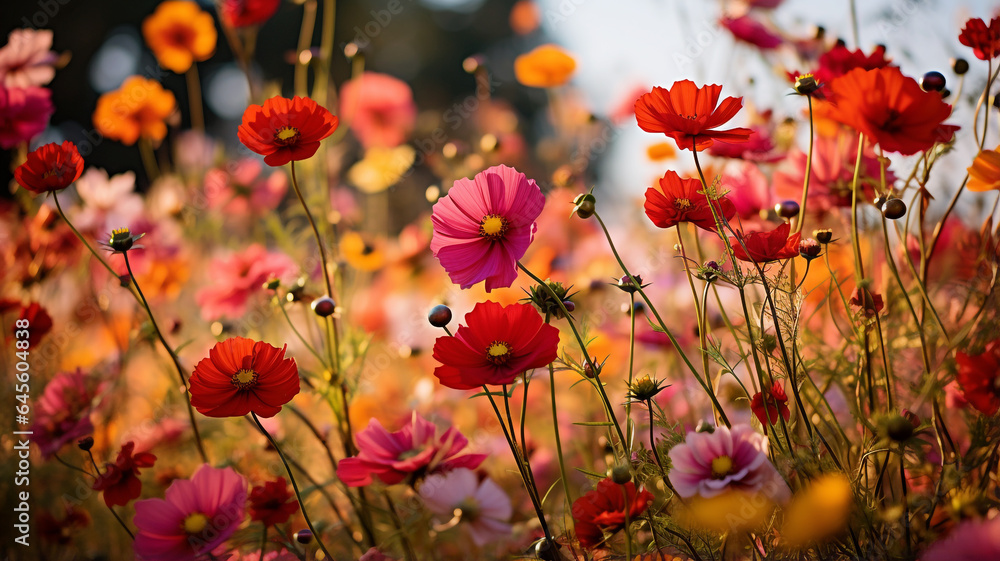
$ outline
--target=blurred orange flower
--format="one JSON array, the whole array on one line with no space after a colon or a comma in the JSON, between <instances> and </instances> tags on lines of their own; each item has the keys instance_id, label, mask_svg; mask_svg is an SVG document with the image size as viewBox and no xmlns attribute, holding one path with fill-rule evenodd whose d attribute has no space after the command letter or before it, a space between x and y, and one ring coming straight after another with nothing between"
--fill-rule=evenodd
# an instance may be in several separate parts
<instances>
[{"instance_id":1,"label":"blurred orange flower","mask_svg":"<svg viewBox=\"0 0 1000 561\"><path fill-rule=\"evenodd\" d=\"M532 0L518 0L511 9L509 17L509 22L512 30L519 35L526 35L538 28L541 22L541 12L537 4Z\"/></svg>"},{"instance_id":2,"label":"blurred orange flower","mask_svg":"<svg viewBox=\"0 0 1000 561\"><path fill-rule=\"evenodd\" d=\"M974 160L972 166L968 167L969 179L967 187L970 191L981 192L993 190L1000 190L1000 145L997 149L981 151Z\"/></svg>"},{"instance_id":3,"label":"blurred orange flower","mask_svg":"<svg viewBox=\"0 0 1000 561\"><path fill-rule=\"evenodd\" d=\"M143 21L142 30L144 38L161 66L177 73L185 73L194 62L207 60L214 52L217 40L217 33L212 16L200 8L195 2L178 0L167 0L159 5L153 14L149 16Z\"/></svg>"},{"instance_id":4,"label":"blurred orange flower","mask_svg":"<svg viewBox=\"0 0 1000 561\"><path fill-rule=\"evenodd\" d=\"M544 44L531 51L516 58L514 64L514 69L517 81L526 86L543 88L559 86L565 84L570 79L576 68L576 61L571 55L561 48L552 44Z\"/></svg>"},{"instance_id":5,"label":"blurred orange flower","mask_svg":"<svg viewBox=\"0 0 1000 561\"><path fill-rule=\"evenodd\" d=\"M125 80L119 89L102 95L98 100L93 117L93 122L98 132L108 138L117 140L127 145L133 145L140 137L158 141L164 138L167 131L166 120L176 109L176 101L172 92L163 89L158 82L138 76L133 76Z\"/></svg>"}]
</instances>

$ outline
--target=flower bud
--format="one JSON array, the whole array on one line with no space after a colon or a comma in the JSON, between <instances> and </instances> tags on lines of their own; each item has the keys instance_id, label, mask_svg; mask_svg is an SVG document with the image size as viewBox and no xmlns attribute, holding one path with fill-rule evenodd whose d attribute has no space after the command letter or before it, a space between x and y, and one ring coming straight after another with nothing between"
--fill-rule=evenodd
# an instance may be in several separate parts
<instances>
[{"instance_id":1,"label":"flower bud","mask_svg":"<svg viewBox=\"0 0 1000 561\"><path fill-rule=\"evenodd\" d=\"M616 286L621 290L629 294L634 294L641 287L649 286L647 285L642 285L642 278L638 275L634 275L634 280L640 284L636 285L628 275L624 275L618 279Z\"/></svg>"},{"instance_id":2,"label":"flower bud","mask_svg":"<svg viewBox=\"0 0 1000 561\"><path fill-rule=\"evenodd\" d=\"M698 422L695 431L698 433L708 433L710 434L715 432L715 426L703 420Z\"/></svg>"},{"instance_id":3,"label":"flower bud","mask_svg":"<svg viewBox=\"0 0 1000 561\"><path fill-rule=\"evenodd\" d=\"M575 206L573 210L579 217L585 219L591 217L596 211L596 198L590 193L584 193L576 196L573 202Z\"/></svg>"},{"instance_id":4,"label":"flower bud","mask_svg":"<svg viewBox=\"0 0 1000 561\"><path fill-rule=\"evenodd\" d=\"M800 204L792 200L786 200L775 205L775 213L782 218L789 219L796 217L799 213L800 209Z\"/></svg>"},{"instance_id":5,"label":"flower bud","mask_svg":"<svg viewBox=\"0 0 1000 561\"><path fill-rule=\"evenodd\" d=\"M946 80L944 75L936 71L929 71L922 76L920 83L921 88L925 91L936 91L940 92L945 89Z\"/></svg>"},{"instance_id":6,"label":"flower bud","mask_svg":"<svg viewBox=\"0 0 1000 561\"><path fill-rule=\"evenodd\" d=\"M809 74L805 74L797 77L793 87L798 94L805 95L809 95L815 92L820 86L813 75Z\"/></svg>"},{"instance_id":7,"label":"flower bud","mask_svg":"<svg viewBox=\"0 0 1000 561\"><path fill-rule=\"evenodd\" d=\"M77 444L80 449L84 451L90 451L94 445L94 438L91 436L87 436L78 440Z\"/></svg>"},{"instance_id":8,"label":"flower bud","mask_svg":"<svg viewBox=\"0 0 1000 561\"><path fill-rule=\"evenodd\" d=\"M312 301L311 307L315 314L321 317L328 317L336 311L336 304L334 300L328 296L323 296Z\"/></svg>"},{"instance_id":9,"label":"flower bud","mask_svg":"<svg viewBox=\"0 0 1000 561\"><path fill-rule=\"evenodd\" d=\"M630 468L624 465L616 465L611 470L610 477L613 482L620 485L624 485L632 480L632 476Z\"/></svg>"},{"instance_id":10,"label":"flower bud","mask_svg":"<svg viewBox=\"0 0 1000 561\"><path fill-rule=\"evenodd\" d=\"M959 75L964 75L970 69L969 63L965 59L961 58L956 58L951 61L953 71Z\"/></svg>"},{"instance_id":11,"label":"flower bud","mask_svg":"<svg viewBox=\"0 0 1000 561\"><path fill-rule=\"evenodd\" d=\"M902 442L907 440L913 435L914 427L912 423L907 419L899 415L895 415L888 420L886 424L886 432L889 438L897 442Z\"/></svg>"},{"instance_id":12,"label":"flower bud","mask_svg":"<svg viewBox=\"0 0 1000 561\"><path fill-rule=\"evenodd\" d=\"M452 318L452 312L449 307L442 304L440 304L433 307L428 314L428 320L431 325L435 327L442 328L448 325Z\"/></svg>"},{"instance_id":13,"label":"flower bud","mask_svg":"<svg viewBox=\"0 0 1000 561\"><path fill-rule=\"evenodd\" d=\"M813 235L820 244L830 244L833 240L833 233L831 229L822 229L818 230L814 230Z\"/></svg>"},{"instance_id":14,"label":"flower bud","mask_svg":"<svg viewBox=\"0 0 1000 561\"><path fill-rule=\"evenodd\" d=\"M295 533L294 537L297 542L301 544L306 545L310 544L313 540L313 533L308 529L302 529Z\"/></svg>"},{"instance_id":15,"label":"flower bud","mask_svg":"<svg viewBox=\"0 0 1000 561\"><path fill-rule=\"evenodd\" d=\"M265 282L261 287L265 290L276 291L280 286L280 280L276 278L271 278Z\"/></svg>"},{"instance_id":16,"label":"flower bud","mask_svg":"<svg viewBox=\"0 0 1000 561\"><path fill-rule=\"evenodd\" d=\"M885 202L882 209L883 217L894 220L898 219L904 216L906 212L906 204L901 199L893 198Z\"/></svg>"},{"instance_id":17,"label":"flower bud","mask_svg":"<svg viewBox=\"0 0 1000 561\"><path fill-rule=\"evenodd\" d=\"M807 239L801 240L799 246L799 255L808 260L814 259L820 256L821 252L821 245L816 239L808 238Z\"/></svg>"}]
</instances>

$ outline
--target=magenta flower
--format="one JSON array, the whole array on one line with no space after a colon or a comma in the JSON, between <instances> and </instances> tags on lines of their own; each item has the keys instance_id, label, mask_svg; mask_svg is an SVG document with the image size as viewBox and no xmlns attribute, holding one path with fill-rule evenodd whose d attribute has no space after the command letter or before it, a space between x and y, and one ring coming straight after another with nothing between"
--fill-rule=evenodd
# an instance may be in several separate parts
<instances>
[{"instance_id":1,"label":"magenta flower","mask_svg":"<svg viewBox=\"0 0 1000 561\"><path fill-rule=\"evenodd\" d=\"M376 418L372 418L367 428L357 433L356 439L359 450L358 456L342 459L338 465L338 475L346 485L354 487L370 485L375 477L385 484L390 485L406 481L411 484L423 476L462 467L476 469L486 457L486 454L472 454L458 455L468 444L467 439L452 426L439 436L435 424L413 412L410 424L395 432L389 433Z\"/></svg>"},{"instance_id":2,"label":"magenta flower","mask_svg":"<svg viewBox=\"0 0 1000 561\"><path fill-rule=\"evenodd\" d=\"M535 182L513 168L501 165L491 167L477 174L474 179L463 178L456 181L448 194L433 206L433 236L430 246L453 282L466 289L483 280L487 292L503 287L510 287L517 276L517 262L524 254L532 240L536 229L535 221L543 209L545 199Z\"/></svg>"},{"instance_id":3,"label":"magenta flower","mask_svg":"<svg viewBox=\"0 0 1000 561\"><path fill-rule=\"evenodd\" d=\"M791 497L790 489L767 457L768 439L748 425L737 425L731 428L717 427L714 433L689 432L684 443L675 446L669 453L672 466L669 476L679 495L686 498L698 495L704 498L711 498L731 490L762 494L776 502L785 502Z\"/></svg>"},{"instance_id":4,"label":"magenta flower","mask_svg":"<svg viewBox=\"0 0 1000 561\"><path fill-rule=\"evenodd\" d=\"M54 77L55 71L54 65L59 55L52 51L53 32L48 30L18 29L11 32L8 37L8 42L0 51L0 82L6 87L24 88L47 85Z\"/></svg>"},{"instance_id":5,"label":"magenta flower","mask_svg":"<svg viewBox=\"0 0 1000 561\"><path fill-rule=\"evenodd\" d=\"M31 429L33 433L32 438L41 451L43 458L48 458L58 451L61 447L93 432L94 428L90 419L94 399L103 388L103 384L94 383L79 367L76 371L59 373L47 384L33 411L35 419Z\"/></svg>"},{"instance_id":6,"label":"magenta flower","mask_svg":"<svg viewBox=\"0 0 1000 561\"><path fill-rule=\"evenodd\" d=\"M341 118L348 124L358 139L365 148L377 147L390 148L398 146L403 143L412 131L415 125L417 109L410 86L405 82L389 75L373 72L365 72L359 77L345 82L341 88L340 111Z\"/></svg>"},{"instance_id":7,"label":"magenta flower","mask_svg":"<svg viewBox=\"0 0 1000 561\"><path fill-rule=\"evenodd\" d=\"M1000 559L1000 518L995 518L991 520L968 520L957 525L947 537L934 543L919 557L920 561L978 561L990 559Z\"/></svg>"},{"instance_id":8,"label":"magenta flower","mask_svg":"<svg viewBox=\"0 0 1000 561\"><path fill-rule=\"evenodd\" d=\"M461 521L477 545L481 546L510 535L513 529L508 522L512 514L512 507L510 499L499 485L489 478L480 479L475 472L469 469L460 468L447 472L430 476L420 486L419 493L428 509L443 521L451 519L457 509L461 511Z\"/></svg>"},{"instance_id":9,"label":"magenta flower","mask_svg":"<svg viewBox=\"0 0 1000 561\"><path fill-rule=\"evenodd\" d=\"M770 50L778 47L783 43L783 39L759 21L749 15L741 15L734 18L725 15L718 23L730 31L736 39L753 45L762 50Z\"/></svg>"},{"instance_id":10,"label":"magenta flower","mask_svg":"<svg viewBox=\"0 0 1000 561\"><path fill-rule=\"evenodd\" d=\"M238 528L244 520L247 497L247 480L230 468L218 469L203 463L189 480L175 480L166 491L164 499L147 499L136 502L133 522L137 529L134 547L137 557L143 561L194 561L223 544Z\"/></svg>"},{"instance_id":11,"label":"magenta flower","mask_svg":"<svg viewBox=\"0 0 1000 561\"><path fill-rule=\"evenodd\" d=\"M202 288L195 297L205 320L213 321L224 317L234 319L241 317L245 312L249 301L254 295L262 291L262 285L271 278L287 278L297 274L298 269L295 263L283 253L268 252L262 245L252 244L240 252L224 258L214 259L210 267L213 285Z\"/></svg>"},{"instance_id":12,"label":"magenta flower","mask_svg":"<svg viewBox=\"0 0 1000 561\"><path fill-rule=\"evenodd\" d=\"M263 173L263 163L255 158L246 158L229 165L226 169L212 169L205 174L204 189L209 208L217 210L221 209L224 214L231 217L260 216L277 208L283 199L288 189L288 176L280 170Z\"/></svg>"},{"instance_id":13,"label":"magenta flower","mask_svg":"<svg viewBox=\"0 0 1000 561\"><path fill-rule=\"evenodd\" d=\"M0 84L0 148L9 149L21 143L28 142L44 130L54 110L51 100L51 92L47 89L38 87L18 88L7 88Z\"/></svg>"}]
</instances>

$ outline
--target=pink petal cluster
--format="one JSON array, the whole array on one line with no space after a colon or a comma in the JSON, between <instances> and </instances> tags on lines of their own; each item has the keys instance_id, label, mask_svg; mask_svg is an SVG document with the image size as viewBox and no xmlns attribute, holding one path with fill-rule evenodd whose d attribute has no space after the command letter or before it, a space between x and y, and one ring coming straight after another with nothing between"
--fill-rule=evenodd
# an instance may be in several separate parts
<instances>
[{"instance_id":1,"label":"pink petal cluster","mask_svg":"<svg viewBox=\"0 0 1000 561\"><path fill-rule=\"evenodd\" d=\"M202 317L209 322L222 318L237 319L245 313L250 298L263 290L262 285L271 278L287 278L297 274L298 268L294 261L283 253L270 252L261 244L251 244L246 249L227 257L215 259L211 266L213 284L201 289L196 296L197 303L202 309Z\"/></svg>"},{"instance_id":2,"label":"pink petal cluster","mask_svg":"<svg viewBox=\"0 0 1000 561\"><path fill-rule=\"evenodd\" d=\"M289 184L287 175L283 171L275 170L262 176L263 166L261 161L255 158L246 158L236 162L226 169L212 169L205 174L204 190L209 208L223 211L225 215L234 216L261 215L276 208L284 198Z\"/></svg>"},{"instance_id":3,"label":"pink petal cluster","mask_svg":"<svg viewBox=\"0 0 1000 561\"><path fill-rule=\"evenodd\" d=\"M456 509L460 509L462 513L461 520L475 543L480 546L495 541L511 534L512 528L508 521L513 513L510 499L498 484L488 477L481 479L473 470L460 468L451 471L430 476L420 486L419 493L425 504L432 513L446 520L451 518Z\"/></svg>"},{"instance_id":4,"label":"pink petal cluster","mask_svg":"<svg viewBox=\"0 0 1000 561\"><path fill-rule=\"evenodd\" d=\"M485 280L486 291L511 286L517 276L517 262L524 254L533 239L536 228L535 222L544 207L545 199L536 183L512 167L500 165L491 167L479 173L472 179L463 178L456 181L447 194L434 205L432 214L433 236L430 246L433 253L447 271L452 282L465 289Z\"/></svg>"},{"instance_id":5,"label":"pink petal cluster","mask_svg":"<svg viewBox=\"0 0 1000 561\"><path fill-rule=\"evenodd\" d=\"M19 144L28 142L43 131L47 125L54 109L51 99L51 92L47 89L33 86L25 88L7 87L0 85L0 148L9 149Z\"/></svg>"},{"instance_id":6,"label":"pink petal cluster","mask_svg":"<svg viewBox=\"0 0 1000 561\"><path fill-rule=\"evenodd\" d=\"M45 459L56 453L63 446L92 433L94 429L90 419L94 400L103 388L103 384L96 384L78 367L74 372L63 372L58 374L46 385L43 393L34 406L33 411L35 420L31 429L33 433L32 438Z\"/></svg>"},{"instance_id":7,"label":"pink petal cluster","mask_svg":"<svg viewBox=\"0 0 1000 561\"><path fill-rule=\"evenodd\" d=\"M790 489L767 457L768 441L766 436L757 432L749 425L736 425L731 428L719 427L712 433L689 432L684 443L674 446L669 453L672 466L669 476L679 495L685 498L696 496L711 498L732 490L763 495L776 502L786 502L791 496Z\"/></svg>"},{"instance_id":8,"label":"pink petal cluster","mask_svg":"<svg viewBox=\"0 0 1000 561\"><path fill-rule=\"evenodd\" d=\"M203 463L189 480L175 480L166 491L164 499L149 499L136 502L133 522L137 529L134 545L136 556L143 561L192 561L219 547L236 531L244 520L247 497L247 480L230 468L219 469Z\"/></svg>"},{"instance_id":9,"label":"pink petal cluster","mask_svg":"<svg viewBox=\"0 0 1000 561\"><path fill-rule=\"evenodd\" d=\"M923 554L918 557L920 561L982 561L990 559L1000 559L1000 516L990 520L976 519L963 522L955 527L947 537L931 545Z\"/></svg>"},{"instance_id":10,"label":"pink petal cluster","mask_svg":"<svg viewBox=\"0 0 1000 561\"><path fill-rule=\"evenodd\" d=\"M338 465L338 475L345 484L353 487L369 485L377 478L384 484L391 485L407 480L411 483L424 476L461 467L475 469L485 460L487 454L473 454L457 455L468 445L468 440L455 427L450 427L441 435L434 424L413 411L410 424L395 432L389 433L376 418L372 418L367 428L357 433L356 440L359 451L357 456L341 460Z\"/></svg>"},{"instance_id":11,"label":"pink petal cluster","mask_svg":"<svg viewBox=\"0 0 1000 561\"><path fill-rule=\"evenodd\" d=\"M378 147L390 148L402 144L413 130L415 124L417 111L410 86L405 82L389 75L373 72L365 72L359 77L348 81L341 87L340 117L346 122L365 148Z\"/></svg>"},{"instance_id":12,"label":"pink petal cluster","mask_svg":"<svg viewBox=\"0 0 1000 561\"><path fill-rule=\"evenodd\" d=\"M720 24L731 32L736 39L753 45L763 50L768 50L773 49L779 46L783 43L783 39L778 35L769 29L762 23L750 15L742 15L735 17L726 16L720 19Z\"/></svg>"},{"instance_id":13,"label":"pink petal cluster","mask_svg":"<svg viewBox=\"0 0 1000 561\"><path fill-rule=\"evenodd\" d=\"M135 192L135 172L129 171L110 177L106 170L91 167L75 183L78 195L84 204L73 220L75 226L80 230L94 233L103 237L106 233L125 224L132 225L141 217L144 205L142 197Z\"/></svg>"},{"instance_id":14,"label":"pink petal cluster","mask_svg":"<svg viewBox=\"0 0 1000 561\"><path fill-rule=\"evenodd\" d=\"M8 43L0 49L0 83L9 88L26 88L46 85L54 78L55 72L54 64L59 56L51 50L53 39L53 32L49 30L18 29L11 32L8 37Z\"/></svg>"}]
</instances>

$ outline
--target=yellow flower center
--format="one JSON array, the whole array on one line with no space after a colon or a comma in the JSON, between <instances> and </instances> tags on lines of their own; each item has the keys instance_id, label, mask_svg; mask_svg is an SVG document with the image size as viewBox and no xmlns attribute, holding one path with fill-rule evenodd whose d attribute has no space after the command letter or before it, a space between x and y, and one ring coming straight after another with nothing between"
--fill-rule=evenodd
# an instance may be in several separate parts
<instances>
[{"instance_id":1,"label":"yellow flower center","mask_svg":"<svg viewBox=\"0 0 1000 561\"><path fill-rule=\"evenodd\" d=\"M258 377L257 373L255 371L248 369L241 369L235 374L234 374L231 380L232 384L242 391L248 389L256 384Z\"/></svg>"},{"instance_id":2,"label":"yellow flower center","mask_svg":"<svg viewBox=\"0 0 1000 561\"><path fill-rule=\"evenodd\" d=\"M728 456L720 456L712 460L711 468L713 478L720 479L726 476L732 471L733 465L732 459Z\"/></svg>"},{"instance_id":3,"label":"yellow flower center","mask_svg":"<svg viewBox=\"0 0 1000 561\"><path fill-rule=\"evenodd\" d=\"M206 528L209 520L207 516L201 513L196 512L189 515L184 519L183 524L184 531L189 534L200 534Z\"/></svg>"},{"instance_id":4,"label":"yellow flower center","mask_svg":"<svg viewBox=\"0 0 1000 561\"><path fill-rule=\"evenodd\" d=\"M682 211L689 209L691 207L691 203L689 199L684 198L674 199L674 205L677 210Z\"/></svg>"},{"instance_id":5,"label":"yellow flower center","mask_svg":"<svg viewBox=\"0 0 1000 561\"><path fill-rule=\"evenodd\" d=\"M487 238L492 241L496 241L502 238L508 228L509 224L507 219L499 215L491 214L484 217L481 222L479 232L480 236Z\"/></svg>"},{"instance_id":6,"label":"yellow flower center","mask_svg":"<svg viewBox=\"0 0 1000 561\"><path fill-rule=\"evenodd\" d=\"M487 348L487 359L495 365L503 365L507 363L510 358L511 353L511 349L509 345L503 342L495 341Z\"/></svg>"},{"instance_id":7,"label":"yellow flower center","mask_svg":"<svg viewBox=\"0 0 1000 561\"><path fill-rule=\"evenodd\" d=\"M293 127L289 127L285 126L277 131L274 136L274 142L283 146L295 143L298 139L300 134L298 129Z\"/></svg>"}]
</instances>

